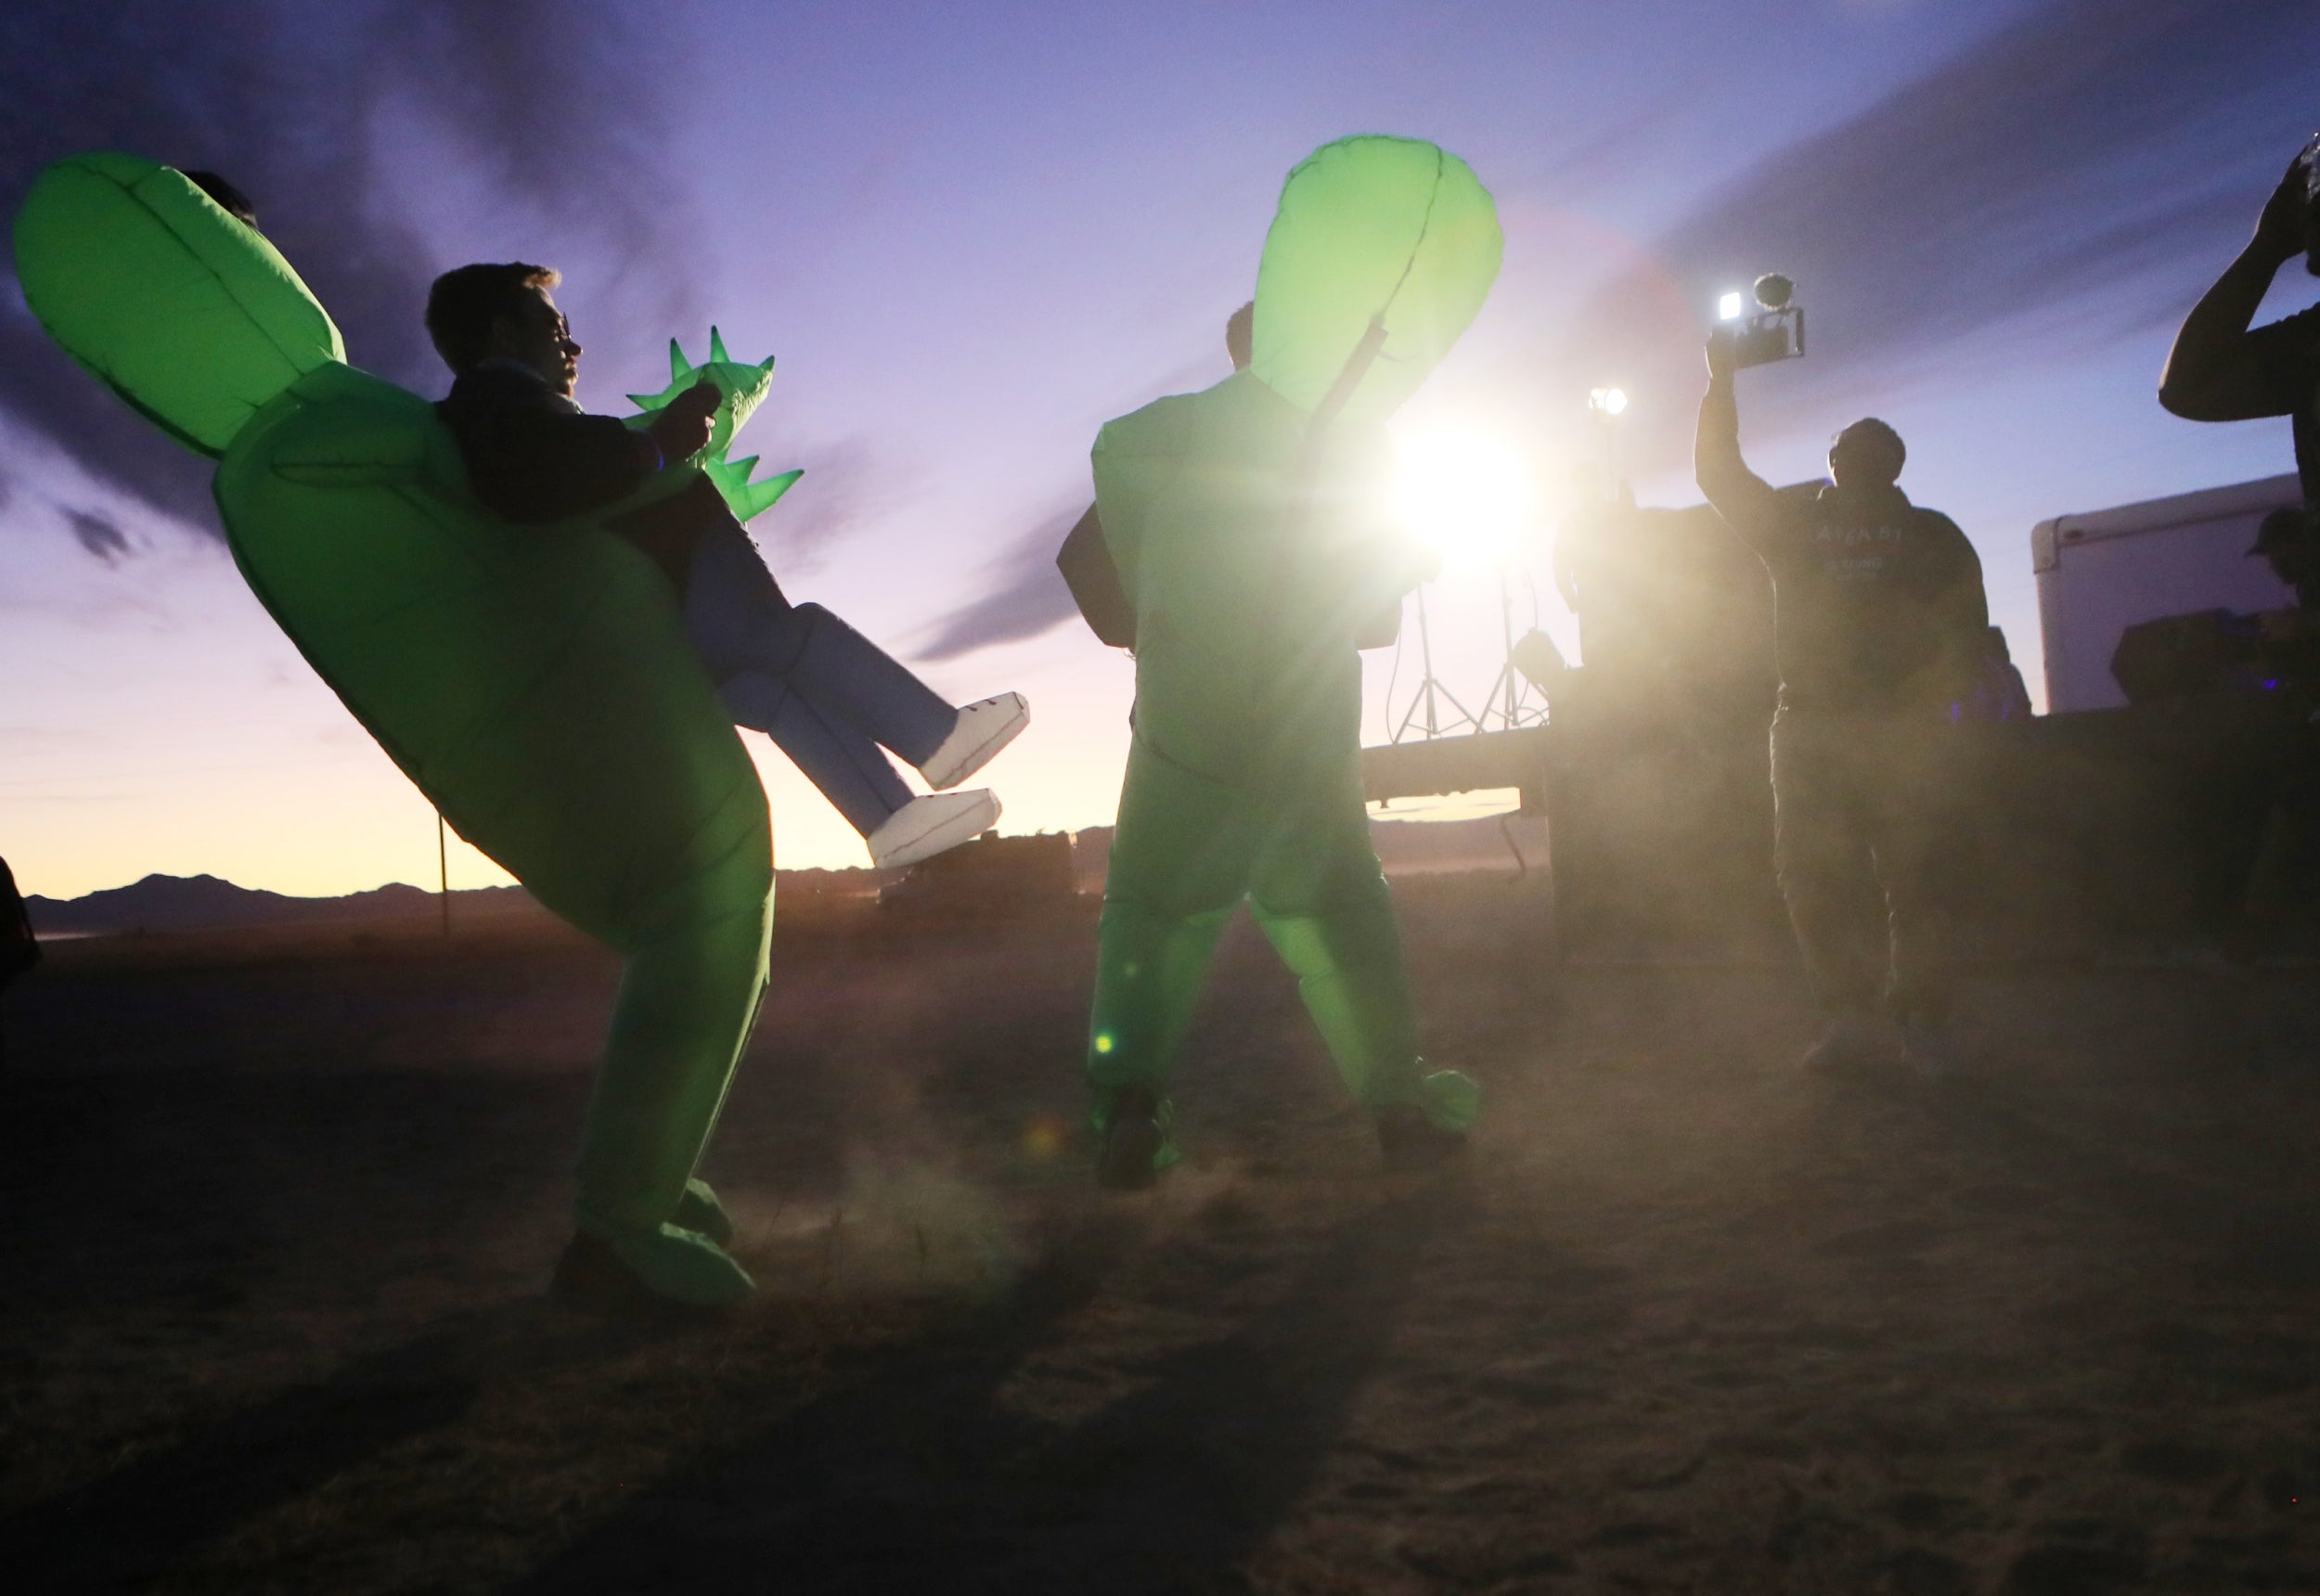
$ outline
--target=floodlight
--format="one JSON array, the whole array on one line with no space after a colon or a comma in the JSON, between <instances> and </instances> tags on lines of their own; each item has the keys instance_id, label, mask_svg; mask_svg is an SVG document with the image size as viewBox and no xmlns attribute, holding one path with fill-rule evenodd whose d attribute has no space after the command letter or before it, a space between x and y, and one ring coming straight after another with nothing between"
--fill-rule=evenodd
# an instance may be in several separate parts
<instances>
[{"instance_id":1,"label":"floodlight","mask_svg":"<svg viewBox=\"0 0 2320 1596\"><path fill-rule=\"evenodd\" d=\"M1589 408L1598 414L1607 417L1618 417L1628 406L1629 399L1623 389L1616 387L1591 389L1588 398Z\"/></svg>"},{"instance_id":2,"label":"floodlight","mask_svg":"<svg viewBox=\"0 0 2320 1596\"><path fill-rule=\"evenodd\" d=\"M1722 321L1737 320L1743 313L1745 306L1744 295L1738 290L1723 292L1718 302L1718 318Z\"/></svg>"},{"instance_id":3,"label":"floodlight","mask_svg":"<svg viewBox=\"0 0 2320 1596\"><path fill-rule=\"evenodd\" d=\"M1397 506L1405 523L1443 555L1449 567L1483 571L1508 557L1535 521L1535 492L1530 469L1522 453L1502 439L1469 431L1437 431L1398 438L1399 469L1396 487Z\"/></svg>"}]
</instances>

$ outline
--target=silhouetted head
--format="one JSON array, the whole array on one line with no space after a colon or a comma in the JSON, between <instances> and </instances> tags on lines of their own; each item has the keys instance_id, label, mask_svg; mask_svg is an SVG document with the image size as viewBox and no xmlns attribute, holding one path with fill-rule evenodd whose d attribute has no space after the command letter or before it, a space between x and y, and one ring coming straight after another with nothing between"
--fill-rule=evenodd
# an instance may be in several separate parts
<instances>
[{"instance_id":1,"label":"silhouetted head","mask_svg":"<svg viewBox=\"0 0 2320 1596\"><path fill-rule=\"evenodd\" d=\"M1839 489L1876 489L1892 486L1901 473L1907 455L1901 438L1888 423L1874 418L1865 418L1846 427L1836 435L1829 448L1828 462L1831 478Z\"/></svg>"},{"instance_id":2,"label":"silhouetted head","mask_svg":"<svg viewBox=\"0 0 2320 1596\"><path fill-rule=\"evenodd\" d=\"M1244 303L1229 316L1225 328L1225 342L1229 356L1235 370L1244 369L1252 359L1253 328L1255 305L1253 301Z\"/></svg>"},{"instance_id":3,"label":"silhouetted head","mask_svg":"<svg viewBox=\"0 0 2320 1596\"><path fill-rule=\"evenodd\" d=\"M2002 627L1991 624L1986 631L1983 649L1985 658L2001 663L2010 663L2010 650Z\"/></svg>"},{"instance_id":4,"label":"silhouetted head","mask_svg":"<svg viewBox=\"0 0 2320 1596\"><path fill-rule=\"evenodd\" d=\"M253 203L238 187L218 174L204 170L185 171L182 174L229 215L254 230L258 224Z\"/></svg>"},{"instance_id":5,"label":"silhouetted head","mask_svg":"<svg viewBox=\"0 0 2320 1596\"><path fill-rule=\"evenodd\" d=\"M431 288L425 324L439 354L457 375L489 358L510 358L538 373L553 391L569 397L576 381L577 360L582 351L549 291L561 280L554 268L522 263L469 264L442 275Z\"/></svg>"},{"instance_id":6,"label":"silhouetted head","mask_svg":"<svg viewBox=\"0 0 2320 1596\"><path fill-rule=\"evenodd\" d=\"M2320 534L2316 534L2311 514L2302 508L2286 507L2269 512L2260 524L2254 545L2247 551L2250 557L2262 556L2283 583L2299 588L2319 577L2320 573Z\"/></svg>"}]
</instances>

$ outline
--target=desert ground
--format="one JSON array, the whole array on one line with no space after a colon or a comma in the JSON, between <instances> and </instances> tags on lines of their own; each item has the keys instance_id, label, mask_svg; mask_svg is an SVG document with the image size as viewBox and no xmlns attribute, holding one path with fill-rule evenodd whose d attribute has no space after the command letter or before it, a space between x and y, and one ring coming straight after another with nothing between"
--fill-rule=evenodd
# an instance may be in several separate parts
<instances>
[{"instance_id":1,"label":"desert ground","mask_svg":"<svg viewBox=\"0 0 2320 1596\"><path fill-rule=\"evenodd\" d=\"M567 1225L568 1167L615 965L548 922L116 938L64 943L6 998L10 1065L0 1106L0 1564L19 1591L1907 1592L2320 1591L2320 969L2231 970L2198 958L1975 967L1963 1008L1966 1078L1937 1091L1893 1073L1824 1084L1793 1068L1814 1023L1789 965L1556 960L1542 887L1480 873L1400 886L1432 1056L1483 1081L1488 1113L1463 1169L1388 1178L1261 939L1235 928L1179 1083L1188 1164L1150 1195L1092 1191L1076 1069L1093 949L1091 901L986 925L824 904L782 918L772 994L709 1163L764 1295L709 1328L578 1318L543 1297Z\"/></svg>"}]
</instances>

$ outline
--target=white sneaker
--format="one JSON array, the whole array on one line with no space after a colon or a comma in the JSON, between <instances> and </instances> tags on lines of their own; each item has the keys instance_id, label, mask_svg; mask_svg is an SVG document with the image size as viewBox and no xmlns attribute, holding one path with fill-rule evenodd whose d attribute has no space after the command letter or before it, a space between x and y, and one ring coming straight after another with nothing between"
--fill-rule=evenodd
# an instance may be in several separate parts
<instances>
[{"instance_id":1,"label":"white sneaker","mask_svg":"<svg viewBox=\"0 0 2320 1596\"><path fill-rule=\"evenodd\" d=\"M918 863L971 840L994 825L1001 814L1000 803L988 789L969 792L922 795L894 814L866 839L876 869L895 869Z\"/></svg>"},{"instance_id":2,"label":"white sneaker","mask_svg":"<svg viewBox=\"0 0 2320 1596\"><path fill-rule=\"evenodd\" d=\"M1858 1072L1874 1062L1879 1050L1879 1032L1874 1022L1864 1015L1848 1014L1828 1021L1816 1043L1803 1056L1799 1066L1810 1075L1837 1075Z\"/></svg>"},{"instance_id":3,"label":"white sneaker","mask_svg":"<svg viewBox=\"0 0 2320 1596\"><path fill-rule=\"evenodd\" d=\"M960 708L954 730L919 770L934 792L947 791L979 769L1005 747L1028 725L1028 703L1021 693L1008 692Z\"/></svg>"}]
</instances>

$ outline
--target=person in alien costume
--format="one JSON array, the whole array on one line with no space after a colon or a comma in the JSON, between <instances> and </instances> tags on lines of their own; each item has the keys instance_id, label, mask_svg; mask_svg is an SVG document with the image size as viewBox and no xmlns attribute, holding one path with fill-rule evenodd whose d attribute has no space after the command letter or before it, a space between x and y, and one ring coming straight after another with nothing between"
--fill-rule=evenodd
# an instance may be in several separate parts
<instances>
[{"instance_id":1,"label":"person in alien costume","mask_svg":"<svg viewBox=\"0 0 2320 1596\"><path fill-rule=\"evenodd\" d=\"M738 1302L754 1287L725 1248L731 1224L695 1170L754 1023L766 977L773 883L769 821L761 783L683 626L677 592L650 557L604 524L708 478L742 521L767 506L788 481L754 483L722 454L770 382L771 366L712 360L660 398L705 380L721 393L708 450L650 477L629 500L552 529L513 526L471 497L454 443L427 401L346 365L338 328L277 251L174 170L131 156L99 153L57 162L32 185L14 225L17 268L29 305L60 346L140 413L218 466L213 490L238 568L302 653L453 827L526 885L543 905L627 958L587 1117L577 1177L576 1235L559 1277L613 1274L664 1300L706 1307Z\"/></svg>"},{"instance_id":2,"label":"person in alien costume","mask_svg":"<svg viewBox=\"0 0 2320 1596\"><path fill-rule=\"evenodd\" d=\"M1249 365L1205 392L1165 398L1104 426L1092 450L1097 519L1136 623L1134 727L1104 898L1088 1058L1102 1184L1135 1189L1177 1159L1166 1086L1217 939L1243 898L1282 959L1356 1100L1372 1111L1389 1165L1425 1163L1459 1149L1478 1111L1478 1088L1457 1072L1425 1070L1392 900L1368 834L1359 757L1359 633L1426 574L1428 560L1384 518L1389 443L1382 424L1447 353L1478 311L1499 270L1503 242L1491 199L1463 162L1426 142L1365 135L1325 145L1289 174L1260 260Z\"/></svg>"}]
</instances>

